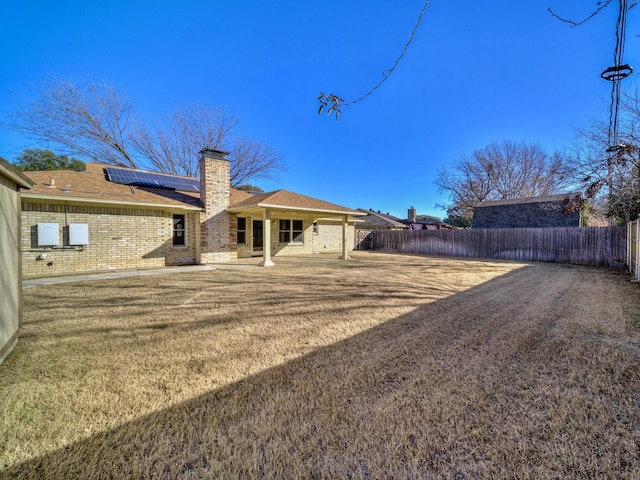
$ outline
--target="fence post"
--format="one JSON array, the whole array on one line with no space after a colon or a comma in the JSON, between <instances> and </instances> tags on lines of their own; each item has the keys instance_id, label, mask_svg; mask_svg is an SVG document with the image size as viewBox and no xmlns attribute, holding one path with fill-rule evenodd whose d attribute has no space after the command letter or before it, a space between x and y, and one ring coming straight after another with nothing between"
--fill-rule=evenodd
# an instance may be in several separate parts
<instances>
[{"instance_id":1,"label":"fence post","mask_svg":"<svg viewBox=\"0 0 640 480\"><path fill-rule=\"evenodd\" d=\"M640 280L640 264L639 260L640 250L640 236L639 238L640 230L640 221L636 219L635 224L635 243L636 241L635 248L635 261L634 280Z\"/></svg>"},{"instance_id":2,"label":"fence post","mask_svg":"<svg viewBox=\"0 0 640 480\"><path fill-rule=\"evenodd\" d=\"M632 258L631 252L632 240L632 228L633 222L628 222L627 225L627 261L626 263L628 267L628 271L631 272L633 271Z\"/></svg>"},{"instance_id":3,"label":"fence post","mask_svg":"<svg viewBox=\"0 0 640 480\"><path fill-rule=\"evenodd\" d=\"M640 219L627 223L627 258L629 271L633 273L635 282L636 281L640 280Z\"/></svg>"}]
</instances>

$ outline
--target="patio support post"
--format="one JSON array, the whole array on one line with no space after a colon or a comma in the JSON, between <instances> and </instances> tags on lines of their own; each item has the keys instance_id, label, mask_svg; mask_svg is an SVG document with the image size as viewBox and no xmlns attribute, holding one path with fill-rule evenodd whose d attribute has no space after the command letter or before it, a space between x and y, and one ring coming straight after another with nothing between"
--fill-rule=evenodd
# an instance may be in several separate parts
<instances>
[{"instance_id":1,"label":"patio support post","mask_svg":"<svg viewBox=\"0 0 640 480\"><path fill-rule=\"evenodd\" d=\"M350 258L348 254L347 243L347 234L348 216L343 214L342 219L342 253L340 258L343 260L349 260Z\"/></svg>"},{"instance_id":2,"label":"patio support post","mask_svg":"<svg viewBox=\"0 0 640 480\"><path fill-rule=\"evenodd\" d=\"M276 265L271 261L271 226L270 209L265 208L263 214L263 261L258 265L268 267Z\"/></svg>"}]
</instances>

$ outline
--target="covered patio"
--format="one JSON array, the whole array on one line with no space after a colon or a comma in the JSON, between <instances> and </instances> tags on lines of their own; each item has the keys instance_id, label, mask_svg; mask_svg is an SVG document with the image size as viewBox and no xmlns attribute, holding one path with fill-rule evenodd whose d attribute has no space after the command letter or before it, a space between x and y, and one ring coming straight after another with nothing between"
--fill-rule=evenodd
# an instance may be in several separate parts
<instances>
[{"instance_id":1,"label":"covered patio","mask_svg":"<svg viewBox=\"0 0 640 480\"><path fill-rule=\"evenodd\" d=\"M237 217L238 258L262 256L261 266L274 266L273 257L279 254L290 255L329 252L337 250L342 260L349 260L349 251L353 249L354 226L362 212L285 190L280 190L273 192L256 194L230 207L228 211Z\"/></svg>"}]
</instances>

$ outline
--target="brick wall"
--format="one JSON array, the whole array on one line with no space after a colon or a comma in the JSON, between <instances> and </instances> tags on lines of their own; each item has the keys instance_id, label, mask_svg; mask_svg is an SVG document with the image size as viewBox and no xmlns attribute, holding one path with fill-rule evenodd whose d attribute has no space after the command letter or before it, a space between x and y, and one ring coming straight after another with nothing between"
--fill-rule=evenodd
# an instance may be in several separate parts
<instances>
[{"instance_id":1,"label":"brick wall","mask_svg":"<svg viewBox=\"0 0 640 480\"><path fill-rule=\"evenodd\" d=\"M172 247L172 212L152 209L40 203L22 200L22 221L21 244L23 259L23 277L27 278L139 268L155 268L167 265L190 264L196 263L197 222L200 214L185 212L186 228L186 247ZM60 245L47 251L47 258L41 261L38 257L45 249L37 246L37 223L59 223ZM68 240L68 223L88 224L89 244L84 247L70 246Z\"/></svg>"},{"instance_id":2,"label":"brick wall","mask_svg":"<svg viewBox=\"0 0 640 480\"><path fill-rule=\"evenodd\" d=\"M213 150L203 150L200 162L200 184L201 198L204 209L200 216L201 233L200 258L200 263L210 263L227 262L237 259L237 250L235 217L227 212L230 202L230 164L225 152L221 152Z\"/></svg>"},{"instance_id":3,"label":"brick wall","mask_svg":"<svg viewBox=\"0 0 640 480\"><path fill-rule=\"evenodd\" d=\"M328 222L318 221L318 233L312 236L314 251L319 253L328 252L341 252L342 234L342 224L338 222ZM347 250L351 252L354 248L354 242L355 234L353 225L347 225Z\"/></svg>"}]
</instances>

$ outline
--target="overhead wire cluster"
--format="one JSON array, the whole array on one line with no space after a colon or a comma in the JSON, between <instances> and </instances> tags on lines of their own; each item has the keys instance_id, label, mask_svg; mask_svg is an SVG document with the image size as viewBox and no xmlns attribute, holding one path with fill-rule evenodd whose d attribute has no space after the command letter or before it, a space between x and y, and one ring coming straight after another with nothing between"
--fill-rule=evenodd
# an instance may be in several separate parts
<instances>
[{"instance_id":1,"label":"overhead wire cluster","mask_svg":"<svg viewBox=\"0 0 640 480\"><path fill-rule=\"evenodd\" d=\"M624 147L619 140L618 128L619 124L620 90L621 81L633 72L633 68L629 65L624 63L624 54L626 35L627 14L630 8L628 0L619 0L619 10L616 25L616 40L614 52L614 64L602 72L601 77L612 82L609 125L609 153L619 153Z\"/></svg>"},{"instance_id":2,"label":"overhead wire cluster","mask_svg":"<svg viewBox=\"0 0 640 480\"><path fill-rule=\"evenodd\" d=\"M622 164L635 147L620 141L619 132L621 81L633 73L633 68L628 64L624 63L624 54L626 38L627 17L629 10L638 5L638 0L618 0L618 13L615 32L616 38L613 59L613 65L605 69L601 74L601 78L612 82L609 120L608 135L607 159L608 173L607 183L611 186L614 168L614 164ZM572 21L558 15L549 7L549 12L559 20L570 24L574 27L583 24L595 16L612 3L613 0L606 0L597 2L597 8L588 16L580 21ZM591 186L597 190L601 187L595 184Z\"/></svg>"}]
</instances>

